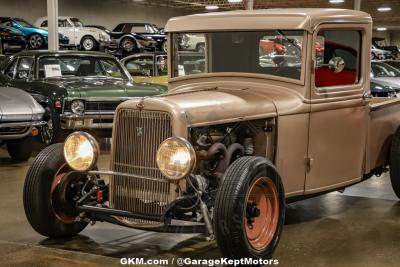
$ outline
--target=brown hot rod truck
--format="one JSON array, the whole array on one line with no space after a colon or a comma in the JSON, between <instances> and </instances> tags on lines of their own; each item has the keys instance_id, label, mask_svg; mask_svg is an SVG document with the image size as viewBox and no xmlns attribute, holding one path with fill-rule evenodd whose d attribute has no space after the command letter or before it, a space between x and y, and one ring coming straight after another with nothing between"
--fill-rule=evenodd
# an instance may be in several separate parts
<instances>
[{"instance_id":1,"label":"brown hot rod truck","mask_svg":"<svg viewBox=\"0 0 400 267\"><path fill-rule=\"evenodd\" d=\"M266 10L226 12L186 16L171 19L166 26L169 38L169 92L163 95L132 100L120 104L115 114L110 170L99 170L96 165L100 151L96 140L87 133L79 132L71 134L63 144L54 144L39 154L27 174L24 190L24 207L29 222L38 233L52 238L67 237L79 234L90 222L104 221L134 228L168 232L202 232L211 240L215 238L223 255L228 258L270 258L279 241L284 222L286 203L347 187L390 169L390 175L394 191L400 197L400 99L371 98L369 91L370 78L371 16L359 11L329 9L271 9ZM184 51L179 45L181 38L188 34L205 43L205 50L200 52ZM286 53L265 52L259 49L261 40L281 39L286 48Z\"/></svg>"}]
</instances>

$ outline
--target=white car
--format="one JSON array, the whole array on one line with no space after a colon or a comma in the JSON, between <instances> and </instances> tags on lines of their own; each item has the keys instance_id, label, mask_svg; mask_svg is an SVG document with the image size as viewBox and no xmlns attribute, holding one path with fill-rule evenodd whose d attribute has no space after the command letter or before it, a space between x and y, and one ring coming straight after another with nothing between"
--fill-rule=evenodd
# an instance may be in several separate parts
<instances>
[{"instance_id":1,"label":"white car","mask_svg":"<svg viewBox=\"0 0 400 267\"><path fill-rule=\"evenodd\" d=\"M104 30L92 27L86 27L82 24L78 18L63 16L59 16L58 21L58 26L59 32L67 36L70 41L70 45L78 47L82 50L86 51L101 50L106 47L110 44L110 35ZM49 28L48 27L47 17L43 17L36 20L35 26L45 29Z\"/></svg>"},{"instance_id":2,"label":"white car","mask_svg":"<svg viewBox=\"0 0 400 267\"><path fill-rule=\"evenodd\" d=\"M374 60L383 60L391 58L392 54L390 51L384 50L378 48L374 45L371 45L371 59Z\"/></svg>"},{"instance_id":3,"label":"white car","mask_svg":"<svg viewBox=\"0 0 400 267\"><path fill-rule=\"evenodd\" d=\"M186 34L182 36L182 37L180 45L181 45L181 49L184 50L196 51L202 53L206 52L205 51L205 38L204 34Z\"/></svg>"}]
</instances>

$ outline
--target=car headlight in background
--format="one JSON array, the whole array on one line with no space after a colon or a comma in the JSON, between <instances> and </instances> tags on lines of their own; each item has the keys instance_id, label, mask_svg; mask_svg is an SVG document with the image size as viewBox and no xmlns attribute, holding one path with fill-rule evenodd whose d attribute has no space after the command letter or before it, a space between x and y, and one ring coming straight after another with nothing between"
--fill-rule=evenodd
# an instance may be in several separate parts
<instances>
[{"instance_id":1,"label":"car headlight in background","mask_svg":"<svg viewBox=\"0 0 400 267\"><path fill-rule=\"evenodd\" d=\"M95 138L91 135L85 132L74 132L68 136L64 144L64 156L67 163L73 170L80 171L85 171L89 170L94 167L97 162L100 151L99 146Z\"/></svg>"},{"instance_id":2,"label":"car headlight in background","mask_svg":"<svg viewBox=\"0 0 400 267\"><path fill-rule=\"evenodd\" d=\"M102 41L110 41L110 35L104 32L103 32L99 34L99 40Z\"/></svg>"},{"instance_id":3,"label":"car headlight in background","mask_svg":"<svg viewBox=\"0 0 400 267\"><path fill-rule=\"evenodd\" d=\"M71 104L71 111L75 114L82 114L85 110L85 105L83 101L81 100L73 100Z\"/></svg>"},{"instance_id":4,"label":"car headlight in background","mask_svg":"<svg viewBox=\"0 0 400 267\"><path fill-rule=\"evenodd\" d=\"M196 158L194 149L192 145L186 140L182 138L178 137L171 137L162 142L158 150L157 157L157 163L158 167L163 174L168 178L172 180L178 180L183 178L189 174L193 169L195 165Z\"/></svg>"}]
</instances>

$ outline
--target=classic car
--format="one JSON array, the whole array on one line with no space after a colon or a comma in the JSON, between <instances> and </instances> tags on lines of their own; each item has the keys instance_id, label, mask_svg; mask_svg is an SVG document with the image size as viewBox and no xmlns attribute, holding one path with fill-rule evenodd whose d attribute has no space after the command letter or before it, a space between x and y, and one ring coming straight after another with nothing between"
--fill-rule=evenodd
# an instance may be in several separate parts
<instances>
[{"instance_id":1,"label":"classic car","mask_svg":"<svg viewBox=\"0 0 400 267\"><path fill-rule=\"evenodd\" d=\"M143 36L139 34L127 32L111 32L110 34L112 39L108 48L107 47L108 52L114 53L115 54L124 57L133 53L139 53L145 51L155 51L157 46L157 42L152 39L153 38Z\"/></svg>"},{"instance_id":2,"label":"classic car","mask_svg":"<svg viewBox=\"0 0 400 267\"><path fill-rule=\"evenodd\" d=\"M370 87L370 89L372 96L377 97L389 97L389 98L393 97L397 97L400 92L400 85L395 83L393 83L386 81L382 81L371 78Z\"/></svg>"},{"instance_id":3,"label":"classic car","mask_svg":"<svg viewBox=\"0 0 400 267\"><path fill-rule=\"evenodd\" d=\"M0 17L0 23L6 26L12 27L17 29L23 33L28 41L28 45L30 49L39 49L47 47L48 37L48 33L47 31L34 26L30 23L25 20L19 18L11 17ZM59 34L59 44L61 48L65 47L69 47L69 38L63 34Z\"/></svg>"},{"instance_id":4,"label":"classic car","mask_svg":"<svg viewBox=\"0 0 400 267\"><path fill-rule=\"evenodd\" d=\"M398 69L385 62L379 61L372 61L371 64L371 78L373 78L377 80L382 81L388 82L396 84L400 87L400 69Z\"/></svg>"},{"instance_id":5,"label":"classic car","mask_svg":"<svg viewBox=\"0 0 400 267\"><path fill-rule=\"evenodd\" d=\"M2 45L2 49L3 53L9 53L18 52L24 50L27 46L27 41L24 34L20 31L14 28L3 25L0 24L0 37Z\"/></svg>"},{"instance_id":6,"label":"classic car","mask_svg":"<svg viewBox=\"0 0 400 267\"><path fill-rule=\"evenodd\" d=\"M106 31L96 28L83 26L82 22L78 18L72 17L62 16L58 16L58 28L59 32L68 37L70 41L70 46L80 47L81 50L86 51L92 51L99 50L103 51L110 43L110 35ZM35 23L36 26L44 29L48 29L48 24L47 17L43 17L38 19Z\"/></svg>"},{"instance_id":7,"label":"classic car","mask_svg":"<svg viewBox=\"0 0 400 267\"><path fill-rule=\"evenodd\" d=\"M136 34L146 38L146 40L150 41L155 45L153 49L166 52L167 50L167 42L165 34L160 32L156 25L148 23L119 23L112 32L113 38L117 38L121 40L121 44L123 44L122 39L123 41L126 34Z\"/></svg>"},{"instance_id":8,"label":"classic car","mask_svg":"<svg viewBox=\"0 0 400 267\"><path fill-rule=\"evenodd\" d=\"M44 130L47 134L45 139L47 143L63 140L65 134L72 130L83 129L91 131L98 135L111 136L111 131L114 113L117 105L126 100L137 97L159 94L165 91L165 86L138 84L134 83L128 72L115 57L99 52L60 51L56 52L42 51L26 51L14 55L0 65L0 80L15 87L23 89L33 94L37 94L43 96L39 103L45 107L45 119L48 123Z\"/></svg>"},{"instance_id":9,"label":"classic car","mask_svg":"<svg viewBox=\"0 0 400 267\"><path fill-rule=\"evenodd\" d=\"M388 51L390 51L393 59L399 59L400 55L400 50L398 46L396 45L383 45L379 44L382 42L385 43L385 39L383 38L376 37L372 38L372 43L376 48Z\"/></svg>"},{"instance_id":10,"label":"classic car","mask_svg":"<svg viewBox=\"0 0 400 267\"><path fill-rule=\"evenodd\" d=\"M204 36L198 35L194 33L190 33L183 35L180 41L180 49L184 50L195 51L199 52L200 53L204 53L205 51L205 43Z\"/></svg>"},{"instance_id":11,"label":"classic car","mask_svg":"<svg viewBox=\"0 0 400 267\"><path fill-rule=\"evenodd\" d=\"M90 222L105 221L129 227L153 231L205 233L208 240L216 239L223 256L232 259L252 259L245 264L263 265L261 259L270 259L280 239L285 217L285 204L347 187L387 171L389 165L392 187L400 198L400 98L372 98L370 94L370 45L372 30L371 15L360 11L336 9L266 9L198 14L170 19L165 27L169 37L168 61L169 65L169 92L163 95L126 101L118 106L115 116L110 170L98 170L97 165L99 147L95 139L86 132L76 132L70 135L63 144L55 144L39 154L27 174L24 189L24 203L27 220L38 233L52 238L71 237L83 230ZM298 64L287 63L283 58L273 64L260 65L259 42L267 35L297 40L301 43ZM188 52L179 50L179 41L183 34L194 32L205 35L207 53L202 54L204 67L193 69L193 61L181 56ZM316 61L315 41L325 43L323 60Z\"/></svg>"},{"instance_id":12,"label":"classic car","mask_svg":"<svg viewBox=\"0 0 400 267\"><path fill-rule=\"evenodd\" d=\"M20 161L25 161L29 159L33 150L33 137L39 134L40 129L45 123L42 119L45 110L36 101L32 96L22 90L11 87L6 87L0 83L0 143L5 143L9 154L13 160Z\"/></svg>"},{"instance_id":13,"label":"classic car","mask_svg":"<svg viewBox=\"0 0 400 267\"><path fill-rule=\"evenodd\" d=\"M392 58L392 54L391 51L384 50L379 48L374 45L372 45L371 48L371 59L374 60L381 60L390 59Z\"/></svg>"},{"instance_id":14,"label":"classic car","mask_svg":"<svg viewBox=\"0 0 400 267\"><path fill-rule=\"evenodd\" d=\"M166 53L162 52L157 52L153 53L143 53L135 54L124 58L120 61L125 67L131 75L134 81L140 83L160 84L167 85L168 83L168 78L167 57Z\"/></svg>"}]
</instances>

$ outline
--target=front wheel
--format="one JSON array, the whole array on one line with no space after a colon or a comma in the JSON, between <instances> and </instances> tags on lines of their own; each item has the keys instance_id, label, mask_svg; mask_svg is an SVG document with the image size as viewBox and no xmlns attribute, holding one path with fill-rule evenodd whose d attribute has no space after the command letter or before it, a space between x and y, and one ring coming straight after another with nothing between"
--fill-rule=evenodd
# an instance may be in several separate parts
<instances>
[{"instance_id":1,"label":"front wheel","mask_svg":"<svg viewBox=\"0 0 400 267\"><path fill-rule=\"evenodd\" d=\"M23 201L25 213L28 220L33 229L42 235L53 238L70 237L79 233L87 226L88 222L80 220L78 211L76 208L76 203L87 179L85 175L80 173L74 172L67 166L63 154L63 144L59 143L45 148L35 159L26 176L23 192Z\"/></svg>"},{"instance_id":2,"label":"front wheel","mask_svg":"<svg viewBox=\"0 0 400 267\"><path fill-rule=\"evenodd\" d=\"M168 45L167 41L164 41L161 46L163 52L168 52Z\"/></svg>"},{"instance_id":3,"label":"front wheel","mask_svg":"<svg viewBox=\"0 0 400 267\"><path fill-rule=\"evenodd\" d=\"M135 52L137 49L136 41L131 38L124 38L121 42L121 47L123 51L124 54L129 54Z\"/></svg>"},{"instance_id":4,"label":"front wheel","mask_svg":"<svg viewBox=\"0 0 400 267\"><path fill-rule=\"evenodd\" d=\"M214 228L216 233L218 245L224 257L235 259L245 258L270 259L278 243L284 223L285 211L285 199L284 190L281 179L276 169L270 161L260 157L243 157L233 162L225 174L215 201L214 218Z\"/></svg>"}]
</instances>

